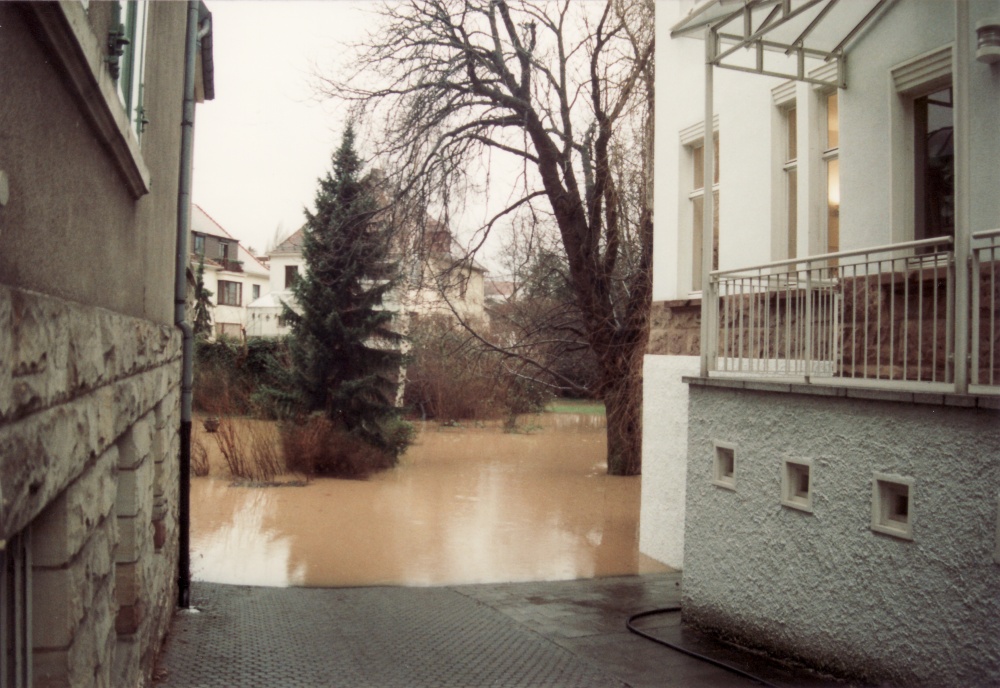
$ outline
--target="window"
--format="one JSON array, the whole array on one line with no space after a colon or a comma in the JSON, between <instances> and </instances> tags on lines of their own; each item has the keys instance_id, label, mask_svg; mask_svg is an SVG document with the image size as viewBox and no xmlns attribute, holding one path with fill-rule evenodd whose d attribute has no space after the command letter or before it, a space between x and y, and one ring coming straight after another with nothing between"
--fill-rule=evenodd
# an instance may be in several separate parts
<instances>
[{"instance_id":1,"label":"window","mask_svg":"<svg viewBox=\"0 0 1000 688\"><path fill-rule=\"evenodd\" d=\"M689 147L692 158L692 190L689 195L691 206L692 232L692 291L701 291L702 287L703 228L704 208L704 142L700 141ZM720 176L719 155L719 135L714 133L714 183L712 194L714 212L713 233L714 231L712 269L718 269L719 232L719 180Z\"/></svg>"},{"instance_id":2,"label":"window","mask_svg":"<svg viewBox=\"0 0 1000 688\"><path fill-rule=\"evenodd\" d=\"M826 210L825 219L826 251L832 253L840 251L839 230L840 192L839 169L839 113L838 92L834 91L825 96L825 117L826 121L823 158L825 170L826 190Z\"/></svg>"},{"instance_id":3,"label":"window","mask_svg":"<svg viewBox=\"0 0 1000 688\"><path fill-rule=\"evenodd\" d=\"M872 530L907 540L913 540L912 506L915 482L913 478L879 473L875 473L873 480L872 511Z\"/></svg>"},{"instance_id":4,"label":"window","mask_svg":"<svg viewBox=\"0 0 1000 688\"><path fill-rule=\"evenodd\" d=\"M218 280L218 305L238 306L242 306L242 284L237 282Z\"/></svg>"},{"instance_id":5,"label":"window","mask_svg":"<svg viewBox=\"0 0 1000 688\"><path fill-rule=\"evenodd\" d=\"M31 565L29 530L10 538L0 552L0 653L0 685L4 688L27 688L31 686L32 636L30 613Z\"/></svg>"},{"instance_id":6,"label":"window","mask_svg":"<svg viewBox=\"0 0 1000 688\"><path fill-rule=\"evenodd\" d=\"M129 122L136 134L140 138L147 123L143 103L143 80L145 45L147 29L148 2L135 0L119 0L116 5L117 21L120 27L116 37L119 54L111 56L109 62L112 75L116 80L118 95L127 113Z\"/></svg>"},{"instance_id":7,"label":"window","mask_svg":"<svg viewBox=\"0 0 1000 688\"><path fill-rule=\"evenodd\" d=\"M219 258L225 261L229 259L230 248L228 243L221 241L219 243Z\"/></svg>"},{"instance_id":8,"label":"window","mask_svg":"<svg viewBox=\"0 0 1000 688\"><path fill-rule=\"evenodd\" d=\"M205 250L205 237L202 235L194 234L194 252L199 255L204 256Z\"/></svg>"},{"instance_id":9,"label":"window","mask_svg":"<svg viewBox=\"0 0 1000 688\"><path fill-rule=\"evenodd\" d=\"M953 107L952 88L948 87L913 100L914 148L914 195L915 199L914 218L914 239L920 239L954 235L954 191Z\"/></svg>"},{"instance_id":10,"label":"window","mask_svg":"<svg viewBox=\"0 0 1000 688\"><path fill-rule=\"evenodd\" d=\"M296 265L285 266L285 289L288 290L292 288L298 279L299 271L298 273L299 267Z\"/></svg>"},{"instance_id":11,"label":"window","mask_svg":"<svg viewBox=\"0 0 1000 688\"><path fill-rule=\"evenodd\" d=\"M726 442L714 441L714 461L712 483L717 486L729 489L735 489L736 483L736 445Z\"/></svg>"},{"instance_id":12,"label":"window","mask_svg":"<svg viewBox=\"0 0 1000 688\"><path fill-rule=\"evenodd\" d=\"M813 463L808 459L785 459L782 476L782 488L781 505L808 512L812 511L811 469Z\"/></svg>"},{"instance_id":13,"label":"window","mask_svg":"<svg viewBox=\"0 0 1000 688\"><path fill-rule=\"evenodd\" d=\"M797 165L797 109L794 105L783 110L785 127L785 158L783 166L785 179L786 201L786 247L785 258L797 257L797 188L798 184Z\"/></svg>"},{"instance_id":14,"label":"window","mask_svg":"<svg viewBox=\"0 0 1000 688\"><path fill-rule=\"evenodd\" d=\"M252 300L256 300L260 298L260 285L252 285Z\"/></svg>"}]
</instances>

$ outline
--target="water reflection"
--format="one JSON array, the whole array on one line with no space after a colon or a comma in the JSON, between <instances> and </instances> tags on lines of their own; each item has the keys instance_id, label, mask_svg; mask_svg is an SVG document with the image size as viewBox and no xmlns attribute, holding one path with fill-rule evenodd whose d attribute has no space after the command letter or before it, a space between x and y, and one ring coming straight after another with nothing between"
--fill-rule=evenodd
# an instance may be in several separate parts
<instances>
[{"instance_id":1,"label":"water reflection","mask_svg":"<svg viewBox=\"0 0 1000 688\"><path fill-rule=\"evenodd\" d=\"M387 584L426 585L560 579L629 574L664 568L638 552L639 478L613 478L606 476L603 416L548 414L527 419L524 424L545 426L533 434L504 434L496 427L453 429L424 428L397 468L366 481L316 480L305 487L261 488L230 487L228 479L220 477L194 479L192 490L192 564L195 578L206 581L268 585L346 586Z\"/></svg>"}]
</instances>

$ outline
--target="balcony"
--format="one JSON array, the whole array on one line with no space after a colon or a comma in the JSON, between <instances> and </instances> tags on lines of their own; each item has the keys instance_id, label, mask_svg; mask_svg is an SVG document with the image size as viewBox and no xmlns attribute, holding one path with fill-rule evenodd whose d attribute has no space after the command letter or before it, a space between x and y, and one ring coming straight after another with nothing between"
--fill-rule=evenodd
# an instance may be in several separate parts
<instances>
[{"instance_id":1,"label":"balcony","mask_svg":"<svg viewBox=\"0 0 1000 688\"><path fill-rule=\"evenodd\" d=\"M973 233L968 267L968 308L956 313L956 265L952 239L946 237L836 253L711 273L706 315L710 324L706 336L709 377L761 378L765 377L828 385L1000 393L1000 321L1000 229ZM968 359L967 380L960 381L955 369L956 334L966 327L968 348L957 360Z\"/></svg>"}]
</instances>

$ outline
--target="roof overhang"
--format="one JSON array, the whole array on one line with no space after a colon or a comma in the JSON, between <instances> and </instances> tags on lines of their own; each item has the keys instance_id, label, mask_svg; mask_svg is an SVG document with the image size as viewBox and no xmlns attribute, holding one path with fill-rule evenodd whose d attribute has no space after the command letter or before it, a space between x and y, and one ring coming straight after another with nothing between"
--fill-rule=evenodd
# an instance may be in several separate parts
<instances>
[{"instance_id":1,"label":"roof overhang","mask_svg":"<svg viewBox=\"0 0 1000 688\"><path fill-rule=\"evenodd\" d=\"M707 0L692 10L686 18L672 28L671 37L689 36L708 40L706 61L717 67L790 79L836 88L846 88L845 60L850 44L895 0Z\"/></svg>"}]
</instances>

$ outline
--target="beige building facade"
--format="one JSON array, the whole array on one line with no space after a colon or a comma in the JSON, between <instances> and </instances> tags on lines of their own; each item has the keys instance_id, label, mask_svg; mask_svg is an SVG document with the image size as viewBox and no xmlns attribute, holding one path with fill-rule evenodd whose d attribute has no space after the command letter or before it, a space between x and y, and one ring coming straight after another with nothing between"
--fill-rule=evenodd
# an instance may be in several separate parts
<instances>
[{"instance_id":1,"label":"beige building facade","mask_svg":"<svg viewBox=\"0 0 1000 688\"><path fill-rule=\"evenodd\" d=\"M182 119L189 18L196 17L201 29L196 91L201 98L212 98L210 15L203 4L66 2L0 4L0 92L4 93L0 113L0 382L0 586L2 686L132 686L149 684L155 654L164 636L177 596L181 335L174 323L175 259L182 157Z\"/></svg>"}]
</instances>

